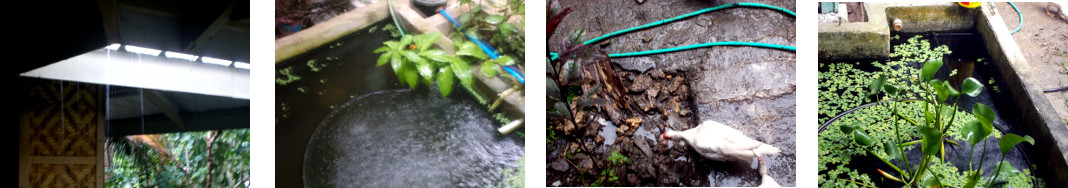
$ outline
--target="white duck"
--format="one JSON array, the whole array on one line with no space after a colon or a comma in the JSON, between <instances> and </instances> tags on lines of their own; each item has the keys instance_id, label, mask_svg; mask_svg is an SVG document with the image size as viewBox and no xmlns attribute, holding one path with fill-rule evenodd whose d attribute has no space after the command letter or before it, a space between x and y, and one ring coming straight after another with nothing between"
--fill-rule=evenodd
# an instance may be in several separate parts
<instances>
[{"instance_id":1,"label":"white duck","mask_svg":"<svg viewBox=\"0 0 1068 188\"><path fill-rule=\"evenodd\" d=\"M762 176L762 183L757 187L781 187L769 174L768 176L767 168L764 160L762 157L758 157L759 165L759 171Z\"/></svg>"},{"instance_id":2,"label":"white duck","mask_svg":"<svg viewBox=\"0 0 1068 188\"><path fill-rule=\"evenodd\" d=\"M781 149L750 138L744 135L741 131L714 121L705 121L696 127L681 132L677 131L669 130L664 133L663 137L667 139L676 140L682 139L686 142L699 153L706 158L718 161L738 161L751 162L754 157L769 155L780 155Z\"/></svg>"}]
</instances>

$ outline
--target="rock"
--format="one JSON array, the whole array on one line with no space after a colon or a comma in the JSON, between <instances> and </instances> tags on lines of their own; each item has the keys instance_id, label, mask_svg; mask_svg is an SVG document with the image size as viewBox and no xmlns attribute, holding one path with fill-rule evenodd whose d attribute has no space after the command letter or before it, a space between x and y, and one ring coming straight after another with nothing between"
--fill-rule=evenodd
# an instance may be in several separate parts
<instances>
[{"instance_id":1,"label":"rock","mask_svg":"<svg viewBox=\"0 0 1068 188\"><path fill-rule=\"evenodd\" d=\"M594 174L594 163L592 159L587 155L584 153L580 153L575 155L572 159L578 163L579 164L576 164L579 171L583 174Z\"/></svg>"},{"instance_id":2,"label":"rock","mask_svg":"<svg viewBox=\"0 0 1068 188\"><path fill-rule=\"evenodd\" d=\"M620 125L622 126L618 126L616 130L616 134L621 136L619 137L621 137L630 130L630 127L625 125Z\"/></svg>"},{"instance_id":3,"label":"rock","mask_svg":"<svg viewBox=\"0 0 1068 188\"><path fill-rule=\"evenodd\" d=\"M638 127L642 122L642 118L638 117L630 117L632 118L627 118L625 121L627 122L631 129L636 130Z\"/></svg>"},{"instance_id":4,"label":"rock","mask_svg":"<svg viewBox=\"0 0 1068 188\"><path fill-rule=\"evenodd\" d=\"M559 180L554 182L550 185L554 187L558 187L562 184L561 183Z\"/></svg>"},{"instance_id":5,"label":"rock","mask_svg":"<svg viewBox=\"0 0 1068 188\"><path fill-rule=\"evenodd\" d=\"M561 158L560 158L550 164L550 167L554 170L562 172L566 172L569 168L570 165L569 165L565 159ZM555 185L553 186L557 186L559 185Z\"/></svg>"},{"instance_id":6,"label":"rock","mask_svg":"<svg viewBox=\"0 0 1068 188\"><path fill-rule=\"evenodd\" d=\"M629 89L632 92L642 92L648 89L651 85L653 81L648 75L642 74L637 77L631 85Z\"/></svg>"},{"instance_id":7,"label":"rock","mask_svg":"<svg viewBox=\"0 0 1068 188\"><path fill-rule=\"evenodd\" d=\"M605 138L600 135L597 135L594 140L595 140L595 142L599 145L603 144L605 139Z\"/></svg>"},{"instance_id":8,"label":"rock","mask_svg":"<svg viewBox=\"0 0 1068 188\"><path fill-rule=\"evenodd\" d=\"M657 79L661 79L665 77L665 73L662 70L658 69L654 69L650 71L648 73L652 78Z\"/></svg>"},{"instance_id":9,"label":"rock","mask_svg":"<svg viewBox=\"0 0 1068 188\"><path fill-rule=\"evenodd\" d=\"M647 42L651 41L651 37L649 36L644 36L642 39L642 43L649 43Z\"/></svg>"},{"instance_id":10,"label":"rock","mask_svg":"<svg viewBox=\"0 0 1068 188\"><path fill-rule=\"evenodd\" d=\"M641 182L640 181L636 175L632 173L631 174L627 174L627 178L626 180L632 185L637 185Z\"/></svg>"},{"instance_id":11,"label":"rock","mask_svg":"<svg viewBox=\"0 0 1068 188\"><path fill-rule=\"evenodd\" d=\"M652 86L646 90L646 93L650 98L654 98L660 93L661 87L657 86Z\"/></svg>"},{"instance_id":12,"label":"rock","mask_svg":"<svg viewBox=\"0 0 1068 188\"><path fill-rule=\"evenodd\" d=\"M641 4L644 3L645 0L635 0L639 3L637 4Z\"/></svg>"},{"instance_id":13,"label":"rock","mask_svg":"<svg viewBox=\"0 0 1068 188\"><path fill-rule=\"evenodd\" d=\"M635 144L642 152L647 157L654 157L652 151L652 150L649 145L648 147L647 141L648 142L646 138L645 137L637 136L635 140Z\"/></svg>"}]
</instances>

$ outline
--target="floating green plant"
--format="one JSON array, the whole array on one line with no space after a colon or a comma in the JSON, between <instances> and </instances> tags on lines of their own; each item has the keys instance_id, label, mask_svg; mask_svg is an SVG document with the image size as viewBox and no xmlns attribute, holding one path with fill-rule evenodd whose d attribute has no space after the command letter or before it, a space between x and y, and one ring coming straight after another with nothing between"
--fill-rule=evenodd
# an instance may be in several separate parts
<instances>
[{"instance_id":1,"label":"floating green plant","mask_svg":"<svg viewBox=\"0 0 1068 188\"><path fill-rule=\"evenodd\" d=\"M279 71L279 75L280 73L282 77L276 78L276 84L281 85L286 85L300 80L302 78L294 73L293 72L293 68L291 67L287 67L280 70Z\"/></svg>"},{"instance_id":2,"label":"floating green plant","mask_svg":"<svg viewBox=\"0 0 1068 188\"><path fill-rule=\"evenodd\" d=\"M883 102L867 108L863 108L844 115L819 134L819 182L821 187L876 187L869 176L847 166L855 156L872 155L893 170L878 169L879 173L885 180L898 181L909 186L946 186L961 187L992 186L991 182L1007 181L1015 187L1028 187L1032 184L1041 184L1041 180L1031 176L1029 170L1018 171L1010 166L998 165L993 171L1009 170L1013 173L997 173L988 178L979 176L980 169L974 169L969 157L969 169L962 172L952 165L941 160L945 154L945 144L957 144L954 140L965 140L973 146L989 137L1001 138L1002 160L1012 146L1025 141L1033 144L1031 137L1008 134L1002 137L1000 132L992 128L993 111L979 102L975 105L970 113L956 108L956 103L962 95L976 97L984 86L974 78L964 79L960 92L950 86L949 81L935 80L934 75L942 66L941 61L926 61L930 59L938 59L951 52L943 46L931 49L928 42L918 36L909 39L908 43L896 46L891 56L901 59L884 64L872 63L881 71L871 72L854 69L852 64L838 63L827 65L820 64L820 82L819 111L821 124L850 108L877 101ZM922 160L910 162L905 151L915 149L918 145L922 150ZM905 62L925 62L921 69L911 67Z\"/></svg>"}]
</instances>

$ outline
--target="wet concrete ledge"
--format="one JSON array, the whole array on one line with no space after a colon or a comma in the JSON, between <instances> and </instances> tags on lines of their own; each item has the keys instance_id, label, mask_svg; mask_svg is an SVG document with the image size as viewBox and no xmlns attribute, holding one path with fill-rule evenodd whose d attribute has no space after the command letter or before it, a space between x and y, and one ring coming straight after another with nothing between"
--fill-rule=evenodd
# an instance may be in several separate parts
<instances>
[{"instance_id":1,"label":"wet concrete ledge","mask_svg":"<svg viewBox=\"0 0 1068 188\"><path fill-rule=\"evenodd\" d=\"M1047 132L1050 134L1030 134L1036 141L1033 147L1031 155L1036 159L1036 164L1045 168L1034 173L1037 177L1043 173L1047 185L1068 185L1068 158L1068 132L1068 128L1060 119L1053 107L1037 84L1029 83L1038 83L1034 74L1030 72L1030 66L1001 17L990 10L988 6L983 6L979 17L978 30L984 41L985 45L993 59L994 65L1004 74L1003 81L1015 98L1016 109L1021 109L1026 116L1035 115L1031 117L1025 117L1023 125L1028 126L1023 128L1024 132L1037 133L1043 133Z\"/></svg>"},{"instance_id":2,"label":"wet concrete ledge","mask_svg":"<svg viewBox=\"0 0 1068 188\"><path fill-rule=\"evenodd\" d=\"M976 26L976 13L981 10L977 8L963 8L954 3L877 3L869 2L864 5L869 22L831 23L819 23L819 45L818 50L820 59L884 59L889 57L890 49L889 43L891 32L890 23L899 18L904 24L900 33L956 32L966 31Z\"/></svg>"}]
</instances>

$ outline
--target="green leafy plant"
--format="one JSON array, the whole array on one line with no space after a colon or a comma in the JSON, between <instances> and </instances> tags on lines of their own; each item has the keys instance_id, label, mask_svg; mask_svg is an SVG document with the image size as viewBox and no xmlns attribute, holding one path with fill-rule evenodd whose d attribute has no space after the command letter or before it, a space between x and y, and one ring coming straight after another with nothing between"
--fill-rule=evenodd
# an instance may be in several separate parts
<instances>
[{"instance_id":1,"label":"green leafy plant","mask_svg":"<svg viewBox=\"0 0 1068 188\"><path fill-rule=\"evenodd\" d=\"M848 164L852 156L871 154L893 170L876 169L883 178L916 187L945 186L963 187L992 186L998 181L1018 186L1029 186L1036 178L1030 176L1029 170L1019 171L1003 162L993 169L995 173L989 178L980 177L982 170L972 168L971 154L969 157L969 170L961 173L954 166L943 161L946 144L957 144L950 138L969 141L972 147L989 137L1001 135L991 126L995 116L990 108L980 103L973 106L971 114L959 113L955 107L962 94L973 97L981 93L983 86L980 81L970 78L963 80L959 91L948 82L933 78L942 65L940 61L925 62L919 70L906 66L905 62L929 58L938 59L949 50L940 49L930 50L928 42L912 37L908 44L895 46L894 56L903 58L885 65L874 63L884 71L880 73L870 73L854 69L848 65L831 65L830 71L820 73L820 115L839 114L837 108L851 108L874 98L883 102L863 110L853 111L835 122L838 129L820 132L820 155L821 187L831 187L843 185L873 187L871 179L843 165L831 169L831 164ZM1007 134L1000 140L999 145L1002 151L1002 161L1010 149L1021 142L1034 143L1030 137ZM924 157L916 164L909 161L906 150L914 149L918 143ZM981 167L985 155L979 157ZM864 87L859 87L863 81L867 81ZM999 176L1010 176L1013 178L999 178ZM830 120L820 117L821 122ZM841 179L843 174L849 179ZM1005 170L1012 173L1000 173Z\"/></svg>"},{"instance_id":2,"label":"green leafy plant","mask_svg":"<svg viewBox=\"0 0 1068 188\"><path fill-rule=\"evenodd\" d=\"M469 66L469 62L486 59L486 55L479 50L473 43L467 42L461 44L455 55L451 55L443 50L431 47L441 37L441 33L433 33L402 36L399 41L395 40L385 41L383 46L373 52L381 53L376 66L390 65L402 84L407 83L413 90L418 85L420 76L426 84L437 82L439 91L443 96L448 96L456 79L459 79L461 85L468 88L472 87L473 79Z\"/></svg>"},{"instance_id":3,"label":"green leafy plant","mask_svg":"<svg viewBox=\"0 0 1068 188\"><path fill-rule=\"evenodd\" d=\"M461 23L461 28L465 29L468 33L467 34L473 37L489 37L484 39L500 53L515 57L514 59L523 59L525 50L525 36L522 30L525 26L525 20L522 19L525 12L525 0L505 0L503 6L498 3L485 3L480 0L476 2L472 0L459 0L460 4L470 6L472 9L458 18ZM488 11L488 6L496 9L495 14ZM518 18L518 23L508 22ZM458 37L462 33L456 33Z\"/></svg>"},{"instance_id":4,"label":"green leafy plant","mask_svg":"<svg viewBox=\"0 0 1068 188\"><path fill-rule=\"evenodd\" d=\"M248 187L250 178L250 156L249 129L216 131L173 133L149 136L145 135L123 137L107 138L105 154L108 158L105 171L106 175L105 186L110 187Z\"/></svg>"}]
</instances>

